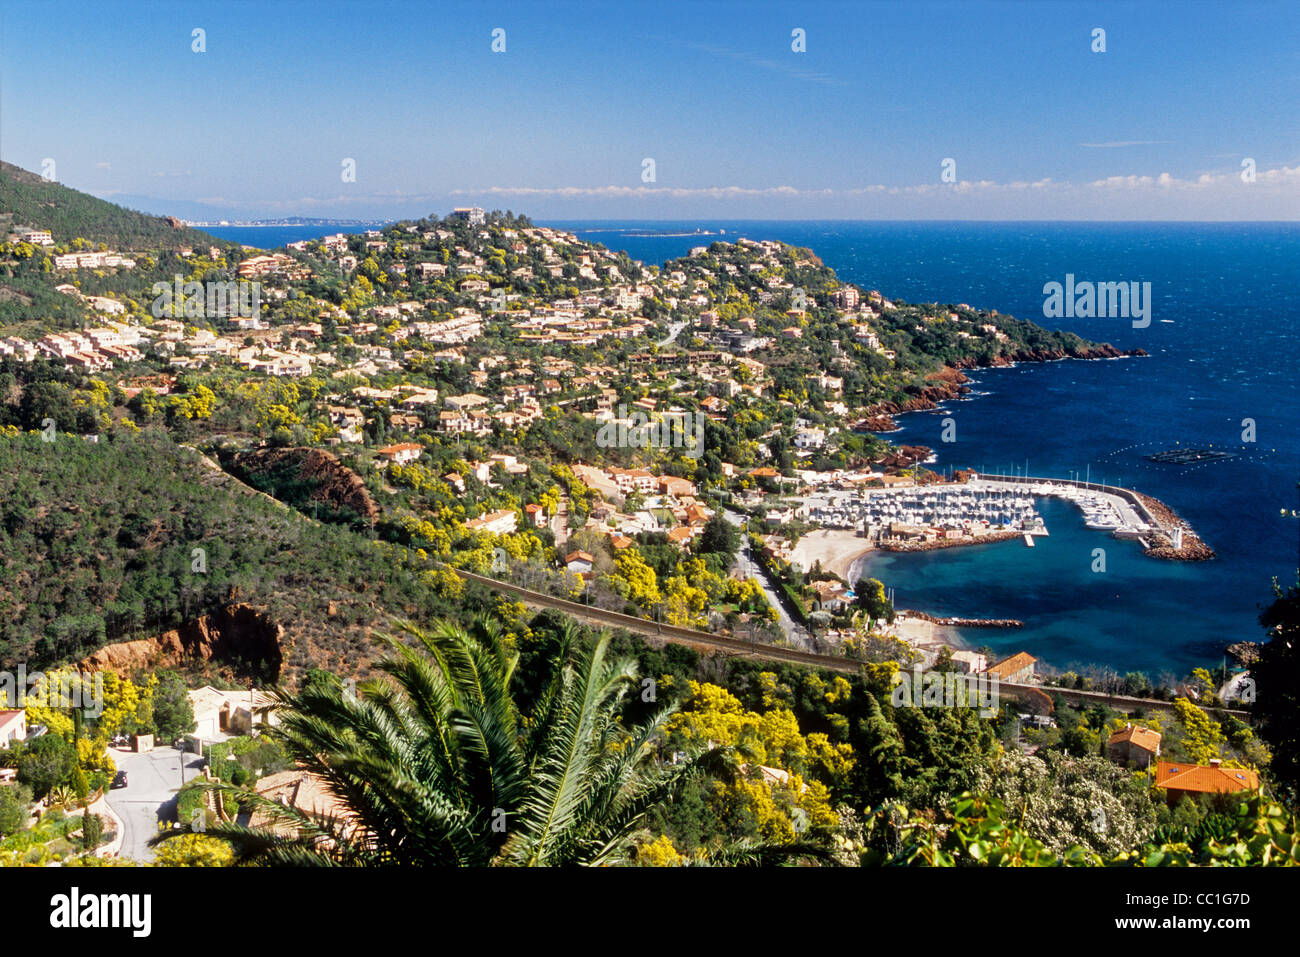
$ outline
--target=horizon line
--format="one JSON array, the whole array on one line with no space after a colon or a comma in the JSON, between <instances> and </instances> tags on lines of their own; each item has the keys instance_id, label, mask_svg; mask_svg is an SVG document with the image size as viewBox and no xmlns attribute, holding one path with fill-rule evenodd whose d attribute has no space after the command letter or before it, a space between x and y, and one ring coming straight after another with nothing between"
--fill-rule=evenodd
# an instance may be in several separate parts
<instances>
[{"instance_id":1,"label":"horizon line","mask_svg":"<svg viewBox=\"0 0 1300 957\"><path fill-rule=\"evenodd\" d=\"M678 219L638 218L542 217L512 210L515 214L537 222L608 224L647 223L809 223L813 222L860 223L917 223L1012 224L1027 223L1074 224L1220 225L1225 224L1255 225L1300 224L1300 217L1285 219L1025 219L959 219L926 217L904 218L897 217L883 218L814 217L806 218L716 218L702 217ZM262 221L274 219L313 219L326 223L398 223L428 218L428 215L399 217L329 217L285 216L238 220L227 223L228 227L273 227L278 224ZM188 224L211 220L192 220L178 217Z\"/></svg>"}]
</instances>

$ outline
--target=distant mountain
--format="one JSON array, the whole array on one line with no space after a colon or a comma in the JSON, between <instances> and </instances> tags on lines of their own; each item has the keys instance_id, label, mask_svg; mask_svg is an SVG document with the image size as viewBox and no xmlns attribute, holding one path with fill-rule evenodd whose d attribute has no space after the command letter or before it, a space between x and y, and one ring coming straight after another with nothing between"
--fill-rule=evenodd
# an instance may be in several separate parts
<instances>
[{"instance_id":1,"label":"distant mountain","mask_svg":"<svg viewBox=\"0 0 1300 957\"><path fill-rule=\"evenodd\" d=\"M237 210L231 207L223 206L183 199L168 199L145 195L120 193L108 197L111 202L158 216L172 216L188 221L204 221L213 222L243 220L254 218L258 213L250 214L249 210Z\"/></svg>"},{"instance_id":2,"label":"distant mountain","mask_svg":"<svg viewBox=\"0 0 1300 957\"><path fill-rule=\"evenodd\" d=\"M219 220L188 220L189 225L197 227L220 226L263 227L335 227L384 226L392 224L395 220L370 220L288 217L275 219L255 219L251 220L226 218Z\"/></svg>"},{"instance_id":3,"label":"distant mountain","mask_svg":"<svg viewBox=\"0 0 1300 957\"><path fill-rule=\"evenodd\" d=\"M318 217L287 215L267 209L262 210L227 206L182 199L168 199L146 195L119 193L107 197L108 201L150 214L176 217L190 223L238 225L295 226L351 226L393 222L400 218L418 218L422 213L405 207L366 217Z\"/></svg>"},{"instance_id":4,"label":"distant mountain","mask_svg":"<svg viewBox=\"0 0 1300 957\"><path fill-rule=\"evenodd\" d=\"M6 162L0 162L0 235L18 228L49 229L57 243L66 243L77 237L108 244L111 248L173 248L218 242L214 237L184 225L179 219L148 215L44 179L39 175Z\"/></svg>"}]
</instances>

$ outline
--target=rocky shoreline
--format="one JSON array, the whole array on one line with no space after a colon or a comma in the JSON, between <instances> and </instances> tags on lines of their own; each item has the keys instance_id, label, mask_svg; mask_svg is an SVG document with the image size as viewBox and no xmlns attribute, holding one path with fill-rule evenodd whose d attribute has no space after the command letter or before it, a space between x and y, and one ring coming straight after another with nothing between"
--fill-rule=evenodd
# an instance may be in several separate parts
<instances>
[{"instance_id":1,"label":"rocky shoreline","mask_svg":"<svg viewBox=\"0 0 1300 957\"><path fill-rule=\"evenodd\" d=\"M1024 622L1016 619L993 619L946 617L936 617L923 612L912 610L901 610L896 613L912 618L925 620L941 626L970 628L975 627L1006 628L1024 627Z\"/></svg>"},{"instance_id":2,"label":"rocky shoreline","mask_svg":"<svg viewBox=\"0 0 1300 957\"><path fill-rule=\"evenodd\" d=\"M933 410L942 402L963 397L970 392L969 379L962 370L980 368L1004 367L1023 362L1044 362L1072 359L1088 360L1147 356L1146 350L1140 348L1124 351L1106 344L1075 350L1048 349L1022 350L985 359L965 358L946 366L929 377L935 384L913 388L912 397L900 402L891 401L881 402L867 408L864 417L853 427L859 431L888 432L898 430L898 425L893 416L909 412Z\"/></svg>"},{"instance_id":3,"label":"rocky shoreline","mask_svg":"<svg viewBox=\"0 0 1300 957\"><path fill-rule=\"evenodd\" d=\"M1025 532L1010 530L989 533L975 537L965 537L957 539L939 539L923 542L890 542L882 543L878 546L881 550L897 552L916 552L936 550L947 548L982 544L1023 538Z\"/></svg>"}]
</instances>

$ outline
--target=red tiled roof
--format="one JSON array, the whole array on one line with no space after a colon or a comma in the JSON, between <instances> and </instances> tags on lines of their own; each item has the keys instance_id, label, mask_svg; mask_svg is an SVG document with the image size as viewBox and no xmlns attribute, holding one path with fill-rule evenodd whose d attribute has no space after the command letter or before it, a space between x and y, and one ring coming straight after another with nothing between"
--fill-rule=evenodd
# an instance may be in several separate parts
<instances>
[{"instance_id":1,"label":"red tiled roof","mask_svg":"<svg viewBox=\"0 0 1300 957\"><path fill-rule=\"evenodd\" d=\"M1109 746L1129 742L1153 754L1157 752L1162 739L1162 734L1133 724L1111 735L1108 741Z\"/></svg>"},{"instance_id":2,"label":"red tiled roof","mask_svg":"<svg viewBox=\"0 0 1300 957\"><path fill-rule=\"evenodd\" d=\"M1193 764L1161 761L1157 763L1155 786L1170 790L1200 793L1227 793L1244 790L1256 790L1259 786L1258 772L1252 770L1211 765L1207 766Z\"/></svg>"},{"instance_id":3,"label":"red tiled roof","mask_svg":"<svg viewBox=\"0 0 1300 957\"><path fill-rule=\"evenodd\" d=\"M992 675L1001 679L1005 679L1036 663L1037 659L1025 652L1020 652L997 663L987 669L986 674Z\"/></svg>"}]
</instances>

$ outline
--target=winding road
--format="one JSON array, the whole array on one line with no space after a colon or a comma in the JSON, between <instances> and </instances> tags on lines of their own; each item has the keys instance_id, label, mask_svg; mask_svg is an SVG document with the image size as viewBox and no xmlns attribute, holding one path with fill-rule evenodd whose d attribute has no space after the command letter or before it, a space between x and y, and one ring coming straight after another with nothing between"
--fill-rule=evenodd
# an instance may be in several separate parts
<instances>
[{"instance_id":1,"label":"winding road","mask_svg":"<svg viewBox=\"0 0 1300 957\"><path fill-rule=\"evenodd\" d=\"M664 339L658 342L657 346L662 347L672 344L688 323L682 321L670 323L669 328L669 335Z\"/></svg>"}]
</instances>

